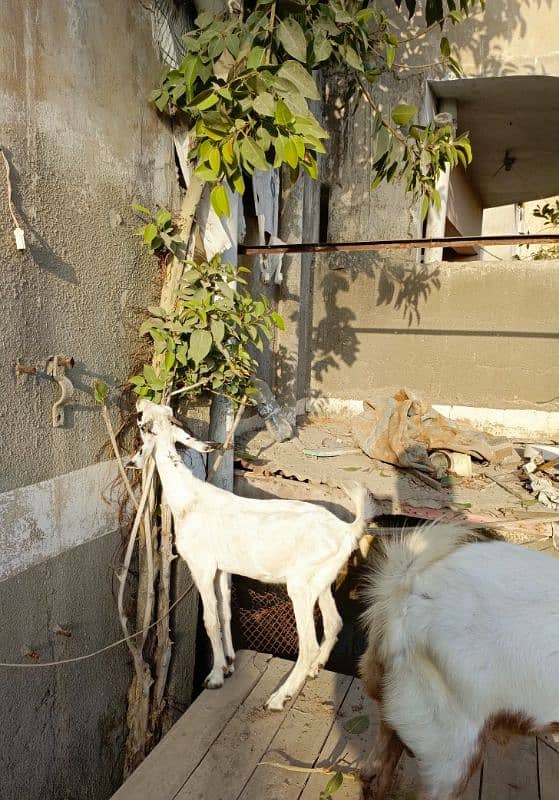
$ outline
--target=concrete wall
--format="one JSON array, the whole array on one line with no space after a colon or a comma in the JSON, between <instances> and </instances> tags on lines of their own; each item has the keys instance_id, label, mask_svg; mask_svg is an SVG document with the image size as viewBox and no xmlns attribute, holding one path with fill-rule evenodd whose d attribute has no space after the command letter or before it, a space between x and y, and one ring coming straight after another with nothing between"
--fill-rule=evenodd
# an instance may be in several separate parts
<instances>
[{"instance_id":1,"label":"concrete wall","mask_svg":"<svg viewBox=\"0 0 559 800\"><path fill-rule=\"evenodd\" d=\"M371 264L371 273L330 271L325 264L317 266L316 280L321 290L315 294L314 313L315 334L311 394L317 396L364 399L373 388L404 386L418 390L431 402L501 408L548 408L534 404L557 396L559 384L559 337L555 320L559 287L559 264L555 262L496 261L492 262L443 263L408 269L402 282L392 280L387 265Z\"/></svg>"},{"instance_id":2,"label":"concrete wall","mask_svg":"<svg viewBox=\"0 0 559 800\"><path fill-rule=\"evenodd\" d=\"M0 322L0 572L1 633L0 661L21 661L29 649L36 650L42 661L86 653L121 637L110 583L118 537L117 509L108 487L115 474L113 464L96 462L107 435L90 394L95 379L103 378L115 391L129 373L137 339L138 312L157 294L157 264L145 255L132 232L138 223L130 209L130 203L174 205L175 172L170 133L146 101L160 68L153 45L150 13L135 0L28 0L5 0L0 6L0 142L11 165L15 209L26 235L27 251L15 251L2 167L0 177L0 255L3 301ZM23 797L33 800L104 800L119 783L125 694L130 675L125 647L99 657L73 666L30 671L0 671L3 712L0 734L1 800ZM15 375L15 362L43 366L49 354L73 355L77 365L68 373L77 389L63 429L51 427L51 408L58 391L49 379ZM185 692L175 703L188 703L191 677L183 673ZM73 631L70 639L52 633L57 624ZM186 613L186 622L195 623L195 603ZM193 641L183 646L192 663Z\"/></svg>"}]
</instances>

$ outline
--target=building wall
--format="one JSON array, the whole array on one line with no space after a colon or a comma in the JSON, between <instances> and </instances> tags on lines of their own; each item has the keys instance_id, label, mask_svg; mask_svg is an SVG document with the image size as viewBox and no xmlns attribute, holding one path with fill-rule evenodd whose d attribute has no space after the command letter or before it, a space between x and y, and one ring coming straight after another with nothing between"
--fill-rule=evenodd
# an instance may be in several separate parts
<instances>
[{"instance_id":1,"label":"building wall","mask_svg":"<svg viewBox=\"0 0 559 800\"><path fill-rule=\"evenodd\" d=\"M365 399L372 389L405 386L418 391L427 399L435 403L502 408L550 408L536 404L557 396L559 384L559 337L556 324L559 271L557 262L510 261L436 263L409 270L404 284L392 281L388 265L372 264L372 276L363 271L347 274L318 265L316 279L321 288L314 298L314 354L311 396Z\"/></svg>"},{"instance_id":2,"label":"building wall","mask_svg":"<svg viewBox=\"0 0 559 800\"><path fill-rule=\"evenodd\" d=\"M422 392L431 402L504 408L526 408L557 395L559 343L554 322L559 286L559 269L555 262L520 263L507 256L505 247L496 252L500 260L418 265L417 251L383 251L379 253L339 253L314 259L313 352L309 395L360 399L373 389L404 385ZM416 206L399 185L383 186L370 193L372 152L368 110L361 107L352 118L338 120L343 87L337 87L332 100L326 102L325 124L330 134L329 153L323 164L322 180L331 184L328 231L331 242L421 236ZM486 14L449 31L451 39L461 41L461 55L467 75L559 74L557 13L548 2L534 4L525 0L488 3ZM385 114L398 102L410 102L426 111L425 74L404 73L401 82L381 81L375 96L381 98ZM427 36L397 60L423 64L436 56L440 32L436 29L431 40ZM481 232L481 204L474 196L467 197L468 227L462 233ZM457 210L458 199L451 196L451 213ZM393 2L385 2L386 10L393 14Z\"/></svg>"},{"instance_id":3,"label":"building wall","mask_svg":"<svg viewBox=\"0 0 559 800\"><path fill-rule=\"evenodd\" d=\"M26 252L15 250L2 166L0 177L0 255L3 285L0 324L0 600L2 607L0 661L30 661L24 654L35 650L42 661L83 654L121 637L112 591L113 569L118 560L118 507L110 485L115 476L114 466L99 454L108 437L90 392L96 378L108 381L114 401L131 367L137 340L138 313L157 293L157 264L145 254L133 231L137 224L129 204L173 206L175 171L170 133L146 100L160 69L152 39L152 15L135 0L28 0L5 0L0 6L0 143L11 165L14 207L26 235ZM65 667L21 671L0 669L4 712L0 735L2 800L24 797L30 800L102 800L110 795L120 779L126 689L131 675L125 647L97 658ZM42 367L52 353L73 356L76 366L68 372L76 390L63 428L52 428L51 409L59 390L46 377L15 376L15 362ZM185 706L189 700L193 638L184 651L184 696L174 699ZM184 626L195 625L195 604L185 611ZM56 624L72 631L71 639L53 633Z\"/></svg>"}]
</instances>

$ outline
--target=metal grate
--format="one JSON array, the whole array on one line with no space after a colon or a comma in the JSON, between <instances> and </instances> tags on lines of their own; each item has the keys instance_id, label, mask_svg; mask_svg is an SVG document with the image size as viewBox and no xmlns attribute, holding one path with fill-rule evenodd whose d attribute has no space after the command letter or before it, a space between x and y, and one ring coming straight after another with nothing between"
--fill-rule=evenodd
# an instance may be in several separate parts
<instances>
[{"instance_id":1,"label":"metal grate","mask_svg":"<svg viewBox=\"0 0 559 800\"><path fill-rule=\"evenodd\" d=\"M236 648L245 648L281 657L296 658L298 651L298 638L292 604L285 587L265 585L245 579L235 578L232 587L232 614L236 630ZM315 624L319 641L322 634L322 628L320 612L317 606L314 613Z\"/></svg>"},{"instance_id":2,"label":"metal grate","mask_svg":"<svg viewBox=\"0 0 559 800\"><path fill-rule=\"evenodd\" d=\"M159 50L161 59L170 67L177 67L186 55L186 49L181 38L186 33L193 30L196 13L192 2L182 2L178 0L154 0L153 13L153 37Z\"/></svg>"}]
</instances>

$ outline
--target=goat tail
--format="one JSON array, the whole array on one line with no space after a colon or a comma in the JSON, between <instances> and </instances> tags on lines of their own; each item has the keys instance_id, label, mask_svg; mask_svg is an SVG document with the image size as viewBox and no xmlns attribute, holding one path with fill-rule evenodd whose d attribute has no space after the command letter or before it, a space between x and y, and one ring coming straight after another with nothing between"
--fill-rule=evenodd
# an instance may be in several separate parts
<instances>
[{"instance_id":1,"label":"goat tail","mask_svg":"<svg viewBox=\"0 0 559 800\"><path fill-rule=\"evenodd\" d=\"M370 570L363 583L361 594L366 609L362 616L362 623L368 632L370 648L383 651L387 645L385 637L390 621L401 619L405 602L413 590L415 578L438 562L446 558L462 545L473 540L472 531L465 527L454 523L434 523L419 527L406 534L386 540L381 544L381 556L374 568Z\"/></svg>"},{"instance_id":2,"label":"goat tail","mask_svg":"<svg viewBox=\"0 0 559 800\"><path fill-rule=\"evenodd\" d=\"M356 542L360 539L366 529L368 515L367 514L369 506L369 493L367 488L362 484L356 481L347 481L341 486L352 502L355 514L355 519L350 525L351 532L355 538Z\"/></svg>"}]
</instances>

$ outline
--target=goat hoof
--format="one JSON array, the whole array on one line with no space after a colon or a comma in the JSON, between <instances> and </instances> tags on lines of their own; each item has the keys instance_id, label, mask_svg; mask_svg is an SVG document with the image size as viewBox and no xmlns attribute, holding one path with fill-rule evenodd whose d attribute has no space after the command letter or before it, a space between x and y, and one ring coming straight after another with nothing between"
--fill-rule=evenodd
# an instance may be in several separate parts
<instances>
[{"instance_id":1,"label":"goat hoof","mask_svg":"<svg viewBox=\"0 0 559 800\"><path fill-rule=\"evenodd\" d=\"M308 673L307 677L311 679L317 678L319 671L321 665L320 664L316 664L311 667Z\"/></svg>"},{"instance_id":2,"label":"goat hoof","mask_svg":"<svg viewBox=\"0 0 559 800\"><path fill-rule=\"evenodd\" d=\"M222 687L224 682L224 678L223 669L213 670L206 678L204 682L204 687L207 689L218 689Z\"/></svg>"},{"instance_id":3,"label":"goat hoof","mask_svg":"<svg viewBox=\"0 0 559 800\"><path fill-rule=\"evenodd\" d=\"M226 678L230 677L234 672L235 670L234 663L229 664L223 668L223 673L225 677Z\"/></svg>"},{"instance_id":4,"label":"goat hoof","mask_svg":"<svg viewBox=\"0 0 559 800\"><path fill-rule=\"evenodd\" d=\"M273 711L282 711L284 707L285 703L288 698L275 692L268 700L265 705L265 709Z\"/></svg>"}]
</instances>

